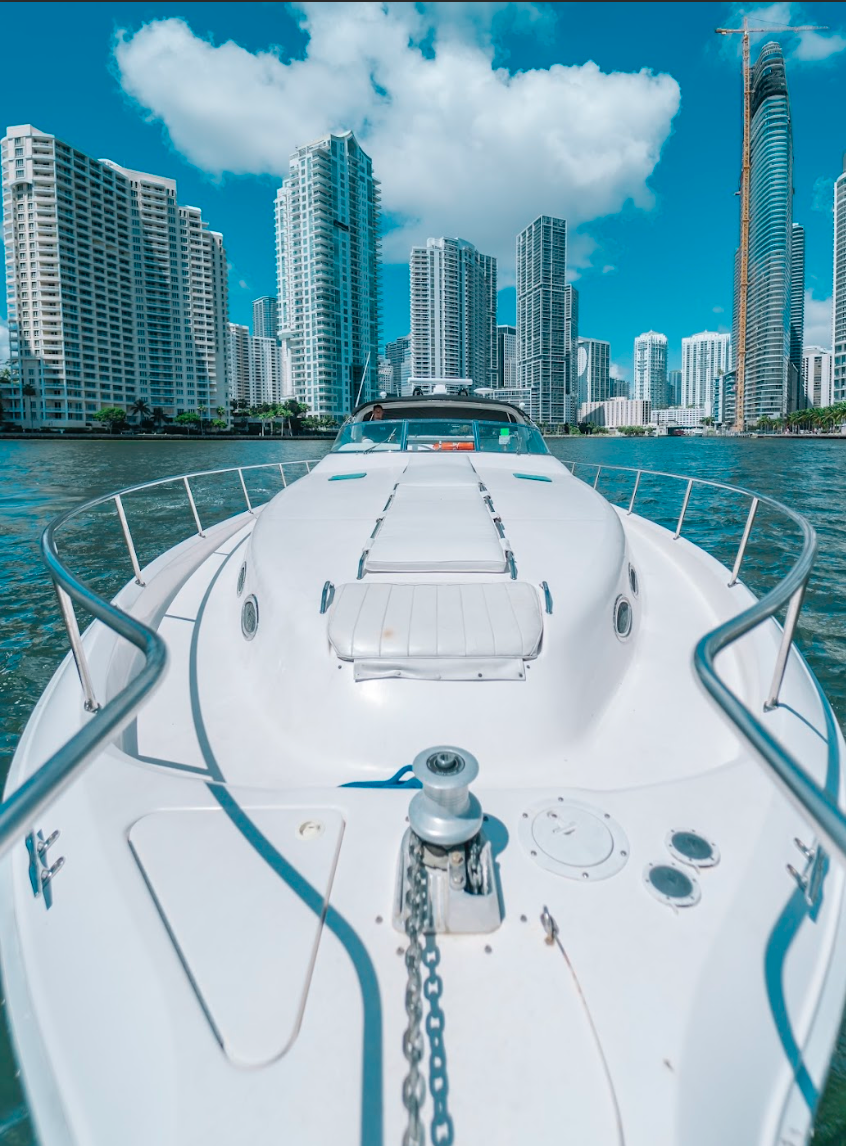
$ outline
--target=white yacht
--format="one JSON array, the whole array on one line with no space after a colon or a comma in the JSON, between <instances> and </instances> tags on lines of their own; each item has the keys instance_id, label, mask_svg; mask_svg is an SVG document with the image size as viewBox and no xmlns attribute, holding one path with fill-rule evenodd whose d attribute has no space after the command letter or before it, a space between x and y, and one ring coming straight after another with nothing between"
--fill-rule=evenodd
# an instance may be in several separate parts
<instances>
[{"instance_id":1,"label":"white yacht","mask_svg":"<svg viewBox=\"0 0 846 1146\"><path fill-rule=\"evenodd\" d=\"M41 1146L255 1146L566 1143L588 1146L791 1146L808 1141L846 998L842 736L828 703L792 639L816 545L809 523L777 502L715 482L558 462L521 410L502 402L433 394L361 405L320 463L236 468L227 477L244 496L244 512L215 523L200 519L202 473L136 487L76 507L48 527L42 545L72 647L36 706L15 757L0 814L0 950L8 1019ZM110 501L126 544L127 583L111 604L100 599L65 562L63 538ZM131 535L133 491L183 502L196 531L142 566ZM783 545L795 536L795 562L760 601L740 576L762 504ZM684 537L704 497L713 525L742 508L732 569ZM678 528L667 530L641 514L653 481L678 489ZM276 473L279 494L254 505L255 471ZM622 506L602 495L627 483ZM93 621L80 636L74 605Z\"/></svg>"}]
</instances>

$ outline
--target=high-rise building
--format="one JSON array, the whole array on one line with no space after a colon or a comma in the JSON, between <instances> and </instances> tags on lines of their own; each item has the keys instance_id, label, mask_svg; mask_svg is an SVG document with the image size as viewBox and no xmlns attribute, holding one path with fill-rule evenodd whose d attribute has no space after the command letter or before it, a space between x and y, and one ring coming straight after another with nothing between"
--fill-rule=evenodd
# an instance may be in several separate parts
<instances>
[{"instance_id":1,"label":"high-rise building","mask_svg":"<svg viewBox=\"0 0 846 1146\"><path fill-rule=\"evenodd\" d=\"M809 346L804 348L802 364L802 383L803 405L810 407L826 407L833 404L832 391L832 369L833 355L820 346Z\"/></svg>"},{"instance_id":2,"label":"high-rise building","mask_svg":"<svg viewBox=\"0 0 846 1146\"><path fill-rule=\"evenodd\" d=\"M287 395L281 350L277 339L251 335L247 326L229 323L227 334L227 358L230 398L247 402L251 407L279 402Z\"/></svg>"},{"instance_id":3,"label":"high-rise building","mask_svg":"<svg viewBox=\"0 0 846 1146\"><path fill-rule=\"evenodd\" d=\"M682 340L681 399L679 403L669 403L693 407L706 406L710 412L713 406L715 380L720 373L724 373L731 368L731 336L727 333L704 331Z\"/></svg>"},{"instance_id":4,"label":"high-rise building","mask_svg":"<svg viewBox=\"0 0 846 1146\"><path fill-rule=\"evenodd\" d=\"M676 407L682 404L682 370L670 370L667 375L668 381L668 402L671 407Z\"/></svg>"},{"instance_id":5,"label":"high-rise building","mask_svg":"<svg viewBox=\"0 0 846 1146\"><path fill-rule=\"evenodd\" d=\"M804 337L804 295L805 273L805 230L798 224L793 222L791 232L791 275L790 296L788 405L793 409L802 406L804 402L801 385Z\"/></svg>"},{"instance_id":6,"label":"high-rise building","mask_svg":"<svg viewBox=\"0 0 846 1146\"><path fill-rule=\"evenodd\" d=\"M628 380L621 378L611 376L609 383L609 398L623 397L627 398L631 397L632 386Z\"/></svg>"},{"instance_id":7,"label":"high-rise building","mask_svg":"<svg viewBox=\"0 0 846 1146\"><path fill-rule=\"evenodd\" d=\"M389 392L399 395L403 393L403 387L408 381L412 374L412 336L408 334L386 344L385 349L385 356L391 366L392 374L390 384L387 388Z\"/></svg>"},{"instance_id":8,"label":"high-rise building","mask_svg":"<svg viewBox=\"0 0 846 1146\"><path fill-rule=\"evenodd\" d=\"M578 408L578 351L579 329L579 295L577 290L571 283L565 287L565 348L567 368L566 373L566 392L565 413L567 422L577 422Z\"/></svg>"},{"instance_id":9,"label":"high-rise building","mask_svg":"<svg viewBox=\"0 0 846 1146\"><path fill-rule=\"evenodd\" d=\"M610 342L580 337L577 341L577 390L579 406L585 403L594 403L606 401L612 397L610 386Z\"/></svg>"},{"instance_id":10,"label":"high-rise building","mask_svg":"<svg viewBox=\"0 0 846 1146\"><path fill-rule=\"evenodd\" d=\"M6 394L8 418L58 428L82 428L102 406L128 407L137 399L170 415L226 403L226 346L227 292L226 259L221 234L208 231L198 208L178 205L174 180L126 169L110 161L93 159L28 123L8 128L0 147L11 365L15 382ZM22 390L31 386L36 394L24 396Z\"/></svg>"},{"instance_id":11,"label":"high-rise building","mask_svg":"<svg viewBox=\"0 0 846 1146\"><path fill-rule=\"evenodd\" d=\"M497 325L497 386L500 388L504 387L513 388L517 386L517 331L516 326L508 325Z\"/></svg>"},{"instance_id":12,"label":"high-rise building","mask_svg":"<svg viewBox=\"0 0 846 1146\"><path fill-rule=\"evenodd\" d=\"M566 220L541 215L519 234L517 240L517 303L518 387L527 390L529 395L527 411L534 420L550 425L562 424L574 418L571 390L571 370L575 372L568 350L573 315L575 296L566 284Z\"/></svg>"},{"instance_id":13,"label":"high-rise building","mask_svg":"<svg viewBox=\"0 0 846 1146\"><path fill-rule=\"evenodd\" d=\"M283 358L290 361L290 386L297 399L308 404L314 413L340 418L346 416L360 399L368 399L378 386L380 218L380 185L373 175L371 158L362 150L352 132L327 135L294 151L290 160L290 172L277 193L275 209L280 341L283 345Z\"/></svg>"},{"instance_id":14,"label":"high-rise building","mask_svg":"<svg viewBox=\"0 0 846 1146\"><path fill-rule=\"evenodd\" d=\"M252 395L250 331L245 324L227 323L227 372L230 401L244 401L252 404L254 400Z\"/></svg>"},{"instance_id":15,"label":"high-rise building","mask_svg":"<svg viewBox=\"0 0 846 1146\"><path fill-rule=\"evenodd\" d=\"M417 378L470 378L476 386L496 386L496 258L480 254L472 244L460 238L429 238L425 246L412 248L410 265L412 375Z\"/></svg>"},{"instance_id":16,"label":"high-rise building","mask_svg":"<svg viewBox=\"0 0 846 1146\"><path fill-rule=\"evenodd\" d=\"M834 186L834 224L833 247L834 265L832 311L832 404L846 400L846 154L843 163L843 172L837 179Z\"/></svg>"},{"instance_id":17,"label":"high-rise building","mask_svg":"<svg viewBox=\"0 0 846 1146\"><path fill-rule=\"evenodd\" d=\"M799 356L801 352L801 312L797 294L802 294L804 235L799 229L794 240L793 215L793 159L791 114L783 54L780 45L771 41L763 47L751 74L748 280L746 294L745 352L740 358L740 252L736 255L733 346L743 378L743 421L753 425L761 416L781 416L795 408L798 398Z\"/></svg>"},{"instance_id":18,"label":"high-rise building","mask_svg":"<svg viewBox=\"0 0 846 1146\"><path fill-rule=\"evenodd\" d=\"M634 343L634 372L633 399L643 401L649 401L652 409L664 408L668 405L667 382L667 339L665 335L652 331L637 336Z\"/></svg>"},{"instance_id":19,"label":"high-rise building","mask_svg":"<svg viewBox=\"0 0 846 1146\"><path fill-rule=\"evenodd\" d=\"M278 335L278 299L274 296L263 296L253 301L253 336L261 338L271 338L276 339Z\"/></svg>"},{"instance_id":20,"label":"high-rise building","mask_svg":"<svg viewBox=\"0 0 846 1146\"><path fill-rule=\"evenodd\" d=\"M380 355L378 365L378 386L380 397L383 391L386 395L393 393L393 368L391 363L387 357Z\"/></svg>"}]
</instances>

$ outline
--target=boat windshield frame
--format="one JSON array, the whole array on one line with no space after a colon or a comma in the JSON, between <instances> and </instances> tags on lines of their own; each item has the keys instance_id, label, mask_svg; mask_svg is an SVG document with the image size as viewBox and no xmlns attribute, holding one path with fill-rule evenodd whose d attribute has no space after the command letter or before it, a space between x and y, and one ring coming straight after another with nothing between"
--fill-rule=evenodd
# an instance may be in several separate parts
<instances>
[{"instance_id":1,"label":"boat windshield frame","mask_svg":"<svg viewBox=\"0 0 846 1146\"><path fill-rule=\"evenodd\" d=\"M456 418L426 418L382 419L348 422L342 426L331 448L331 453L406 452L420 450L435 450L520 454L548 455L549 451L539 431L532 425L481 419Z\"/></svg>"}]
</instances>

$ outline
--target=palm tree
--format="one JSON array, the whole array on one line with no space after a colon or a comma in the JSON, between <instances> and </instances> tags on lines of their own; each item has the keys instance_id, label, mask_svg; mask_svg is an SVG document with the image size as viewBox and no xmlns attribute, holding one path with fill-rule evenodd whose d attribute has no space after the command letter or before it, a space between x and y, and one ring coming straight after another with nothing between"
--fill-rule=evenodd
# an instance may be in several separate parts
<instances>
[{"instance_id":1,"label":"palm tree","mask_svg":"<svg viewBox=\"0 0 846 1146\"><path fill-rule=\"evenodd\" d=\"M209 406L200 404L197 408L198 415L199 413L201 436L204 436L205 416Z\"/></svg>"},{"instance_id":2,"label":"palm tree","mask_svg":"<svg viewBox=\"0 0 846 1146\"><path fill-rule=\"evenodd\" d=\"M138 416L139 426L143 419L148 418L152 412L146 401L142 398L135 398L128 408L128 414Z\"/></svg>"},{"instance_id":3,"label":"palm tree","mask_svg":"<svg viewBox=\"0 0 846 1146\"><path fill-rule=\"evenodd\" d=\"M159 428L168 420L162 408L158 406L153 408L152 413L152 419L156 427Z\"/></svg>"}]
</instances>

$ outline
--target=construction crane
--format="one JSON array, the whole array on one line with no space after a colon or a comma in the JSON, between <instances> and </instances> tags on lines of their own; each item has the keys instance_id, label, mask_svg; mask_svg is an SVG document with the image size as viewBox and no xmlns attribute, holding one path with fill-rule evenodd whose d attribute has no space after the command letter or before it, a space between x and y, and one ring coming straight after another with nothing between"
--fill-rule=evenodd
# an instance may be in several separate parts
<instances>
[{"instance_id":1,"label":"construction crane","mask_svg":"<svg viewBox=\"0 0 846 1146\"><path fill-rule=\"evenodd\" d=\"M745 431L745 379L749 239L749 210L751 163L751 80L749 34L785 31L793 32L827 30L825 26L796 26L772 25L766 28L749 28L748 17L744 17L742 28L716 28L715 32L721 35L742 34L743 100L743 133L741 187L740 191L741 207L739 302L737 321L737 345L734 349L735 363L735 429L739 432Z\"/></svg>"}]
</instances>

